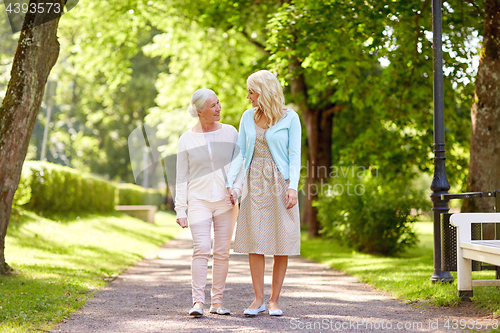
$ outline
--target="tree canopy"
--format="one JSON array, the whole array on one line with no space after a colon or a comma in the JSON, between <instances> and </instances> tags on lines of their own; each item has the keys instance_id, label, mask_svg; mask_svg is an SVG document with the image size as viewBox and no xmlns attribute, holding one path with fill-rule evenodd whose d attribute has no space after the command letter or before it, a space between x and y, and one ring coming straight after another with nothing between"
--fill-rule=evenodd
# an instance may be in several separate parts
<instances>
[{"instance_id":1,"label":"tree canopy","mask_svg":"<svg viewBox=\"0 0 500 333\"><path fill-rule=\"evenodd\" d=\"M286 98L304 118L310 110L330 115L331 119L330 165L376 167L381 177L411 179L422 172L429 173L432 163L432 38L430 0L391 1L357 0L346 1L292 0L262 0L256 1L214 0L115 0L107 1L82 1L61 19L59 31L62 53L49 79L58 81L56 100L60 111L52 121L49 161L56 155L66 157L58 162L120 180L133 181L127 146L127 136L147 119L159 121L171 112L187 106L191 95L197 88L208 87L216 91L223 107L223 121L238 126L239 117L250 105L246 99L246 76L259 69L266 68L276 73L285 87ZM470 126L469 112L472 102L475 70L482 33L484 1L469 2L452 0L443 2L443 17L445 80L445 118L450 182L460 187L467 175ZM16 41L7 33L2 33L1 66L8 66L9 55ZM305 121L305 152L312 148L307 138L311 133ZM299 93L292 87L303 78L304 88ZM6 75L0 73L0 87ZM39 118L44 123L43 112Z\"/></svg>"}]
</instances>

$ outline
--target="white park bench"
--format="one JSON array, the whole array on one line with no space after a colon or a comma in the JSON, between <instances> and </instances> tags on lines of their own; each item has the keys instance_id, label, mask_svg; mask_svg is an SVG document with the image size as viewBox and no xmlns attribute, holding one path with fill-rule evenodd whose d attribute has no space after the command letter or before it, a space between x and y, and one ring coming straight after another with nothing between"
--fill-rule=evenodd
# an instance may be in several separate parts
<instances>
[{"instance_id":1,"label":"white park bench","mask_svg":"<svg viewBox=\"0 0 500 333\"><path fill-rule=\"evenodd\" d=\"M157 206L153 205L119 205L115 206L115 210L120 211L126 214L140 219L147 222L154 224L154 216L157 210Z\"/></svg>"},{"instance_id":2,"label":"white park bench","mask_svg":"<svg viewBox=\"0 0 500 333\"><path fill-rule=\"evenodd\" d=\"M483 262L494 265L500 266L500 240L471 240L471 223L500 223L500 213L458 213L452 215L450 219L451 224L457 227L457 275L458 295L468 298L473 295L472 286L500 286L500 280L472 280L472 260Z\"/></svg>"}]
</instances>

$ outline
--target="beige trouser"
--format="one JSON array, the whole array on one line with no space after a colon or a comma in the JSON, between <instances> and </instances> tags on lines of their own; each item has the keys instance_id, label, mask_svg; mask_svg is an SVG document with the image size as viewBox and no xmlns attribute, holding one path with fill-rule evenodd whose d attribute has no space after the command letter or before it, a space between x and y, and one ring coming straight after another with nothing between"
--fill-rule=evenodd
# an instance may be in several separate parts
<instances>
[{"instance_id":1,"label":"beige trouser","mask_svg":"<svg viewBox=\"0 0 500 333\"><path fill-rule=\"evenodd\" d=\"M193 251L191 271L192 273L192 290L193 304L197 302L205 303L205 288L207 276L208 259L211 251L211 233L212 221L214 232L213 257L213 277L211 295L211 304L221 303L228 270L230 244L238 212L238 205L233 207L229 205L223 200L216 202L210 202L199 200L191 200L188 205L188 219L193 241Z\"/></svg>"}]
</instances>

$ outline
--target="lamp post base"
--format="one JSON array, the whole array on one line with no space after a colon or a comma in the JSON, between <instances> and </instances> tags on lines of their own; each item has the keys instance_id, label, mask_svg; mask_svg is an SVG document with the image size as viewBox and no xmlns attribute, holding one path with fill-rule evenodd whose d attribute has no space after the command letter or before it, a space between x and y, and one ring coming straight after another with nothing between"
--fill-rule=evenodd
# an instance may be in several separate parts
<instances>
[{"instance_id":1,"label":"lamp post base","mask_svg":"<svg viewBox=\"0 0 500 333\"><path fill-rule=\"evenodd\" d=\"M432 283L438 283L436 282L447 283L451 283L455 280L449 271L445 271L437 270L435 269L433 274L431 278L430 279Z\"/></svg>"}]
</instances>

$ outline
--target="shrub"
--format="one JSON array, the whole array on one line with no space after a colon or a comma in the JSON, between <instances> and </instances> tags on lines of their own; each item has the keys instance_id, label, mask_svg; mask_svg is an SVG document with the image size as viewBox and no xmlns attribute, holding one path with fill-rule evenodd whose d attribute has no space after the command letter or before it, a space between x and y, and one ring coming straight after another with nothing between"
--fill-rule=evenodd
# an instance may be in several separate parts
<instances>
[{"instance_id":1,"label":"shrub","mask_svg":"<svg viewBox=\"0 0 500 333\"><path fill-rule=\"evenodd\" d=\"M19 206L23 206L27 204L31 199L32 194L31 193L31 189L30 185L31 179L31 170L28 168L23 168L22 171L19 183L18 188L15 193L13 200L13 207Z\"/></svg>"},{"instance_id":2,"label":"shrub","mask_svg":"<svg viewBox=\"0 0 500 333\"><path fill-rule=\"evenodd\" d=\"M115 184L88 174L83 174L76 170L66 167L45 162L30 161L24 163L19 185L14 197L13 205L22 207L37 213L44 212L50 213L81 212L108 212L113 211L116 204L125 205L157 205L160 209L163 202L163 190L148 189L132 184Z\"/></svg>"},{"instance_id":3,"label":"shrub","mask_svg":"<svg viewBox=\"0 0 500 333\"><path fill-rule=\"evenodd\" d=\"M118 199L119 205L154 205L160 208L163 202L164 191L162 190L145 188L140 186L128 183L117 184L118 192Z\"/></svg>"},{"instance_id":4,"label":"shrub","mask_svg":"<svg viewBox=\"0 0 500 333\"><path fill-rule=\"evenodd\" d=\"M416 244L417 238L410 226L418 217L411 214L412 209L420 210L426 210L428 205L423 192L410 189L410 183L399 180L386 180L372 175L369 172L360 177L351 175L344 178L334 178L329 185L329 191L320 193L319 198L314 204L318 209L318 217L323 227L322 233L328 237L334 238L339 240L355 250L367 253L376 253L388 255L396 254Z\"/></svg>"},{"instance_id":5,"label":"shrub","mask_svg":"<svg viewBox=\"0 0 500 333\"><path fill-rule=\"evenodd\" d=\"M112 184L104 180L96 178L90 175L83 174L68 167L61 166L45 162L30 161L24 163L20 182L14 200L15 204L36 212L62 213L69 212L106 212L114 210L116 193L116 187Z\"/></svg>"}]
</instances>

